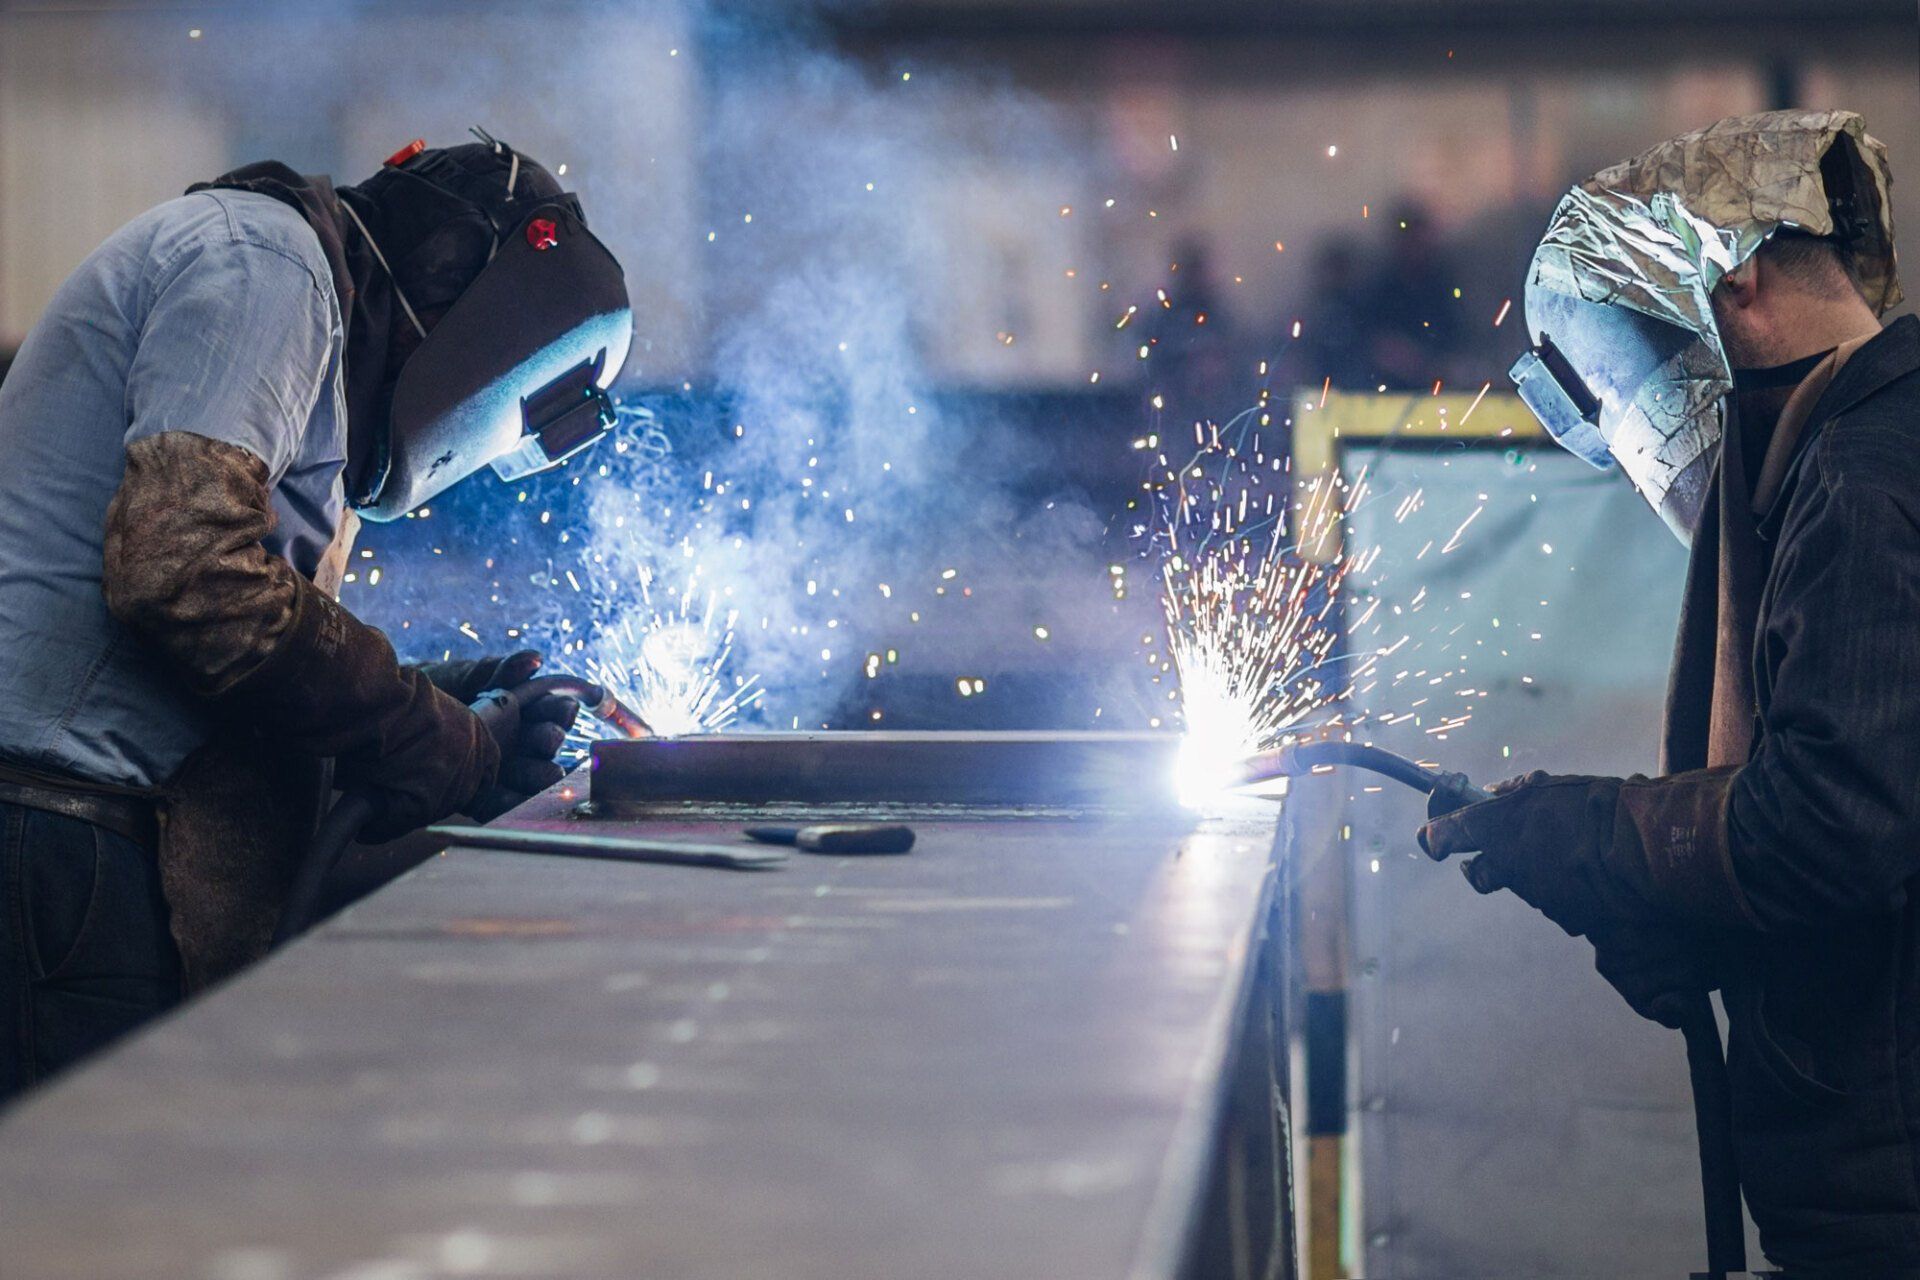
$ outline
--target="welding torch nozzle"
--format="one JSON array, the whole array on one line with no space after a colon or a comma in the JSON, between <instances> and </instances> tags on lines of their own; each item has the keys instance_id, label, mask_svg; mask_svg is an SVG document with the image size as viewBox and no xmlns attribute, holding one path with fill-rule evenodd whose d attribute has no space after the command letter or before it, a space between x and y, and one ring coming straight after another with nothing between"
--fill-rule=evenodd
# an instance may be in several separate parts
<instances>
[{"instance_id":1,"label":"welding torch nozzle","mask_svg":"<svg viewBox=\"0 0 1920 1280\"><path fill-rule=\"evenodd\" d=\"M527 683L529 697L557 694L573 698L592 715L629 738L644 738L652 736L652 729L642 717L618 699L612 691L603 685L577 676L559 674L537 677Z\"/></svg>"}]
</instances>

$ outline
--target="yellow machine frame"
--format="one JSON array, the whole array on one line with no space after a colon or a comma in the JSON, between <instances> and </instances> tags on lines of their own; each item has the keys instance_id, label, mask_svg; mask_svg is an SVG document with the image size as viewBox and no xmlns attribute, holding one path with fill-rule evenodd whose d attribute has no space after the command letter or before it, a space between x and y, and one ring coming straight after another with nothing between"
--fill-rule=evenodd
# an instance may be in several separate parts
<instances>
[{"instance_id":1,"label":"yellow machine frame","mask_svg":"<svg viewBox=\"0 0 1920 1280\"><path fill-rule=\"evenodd\" d=\"M1308 495L1331 492L1321 478L1341 471L1347 445L1379 445L1398 440L1430 442L1447 439L1482 442L1510 439L1530 443L1545 439L1545 431L1516 395L1485 390L1479 393L1357 393L1314 390L1292 398L1292 466L1297 512ZM1305 1184L1295 1189L1307 1280L1345 1280L1358 1253L1357 1217L1347 1212L1358 1196L1347 1133L1307 1135ZM1344 856L1298 858L1299 929L1294 953L1302 993L1346 996L1351 879ZM1329 810L1319 830L1296 832L1296 851L1311 847L1333 850L1345 815ZM1301 549L1309 558L1326 564L1341 554L1341 527L1338 521L1325 523L1326 535Z\"/></svg>"}]
</instances>

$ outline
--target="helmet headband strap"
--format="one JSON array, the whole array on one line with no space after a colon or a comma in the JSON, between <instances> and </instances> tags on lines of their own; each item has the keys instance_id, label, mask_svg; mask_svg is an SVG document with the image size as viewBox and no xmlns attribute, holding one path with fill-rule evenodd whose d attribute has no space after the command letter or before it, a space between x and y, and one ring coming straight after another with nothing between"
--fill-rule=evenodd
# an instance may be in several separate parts
<instances>
[{"instance_id":1,"label":"helmet headband strap","mask_svg":"<svg viewBox=\"0 0 1920 1280\"><path fill-rule=\"evenodd\" d=\"M350 202L344 200L339 203L365 239L376 260L389 277L394 293L410 323L423 340L427 332L402 290L394 273L377 243Z\"/></svg>"}]
</instances>

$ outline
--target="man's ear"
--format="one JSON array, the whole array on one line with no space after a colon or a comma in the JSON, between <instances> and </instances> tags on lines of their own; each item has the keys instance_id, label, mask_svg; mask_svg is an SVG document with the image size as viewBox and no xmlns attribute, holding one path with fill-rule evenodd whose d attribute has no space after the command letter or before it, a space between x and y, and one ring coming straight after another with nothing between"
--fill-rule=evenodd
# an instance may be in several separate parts
<instances>
[{"instance_id":1,"label":"man's ear","mask_svg":"<svg viewBox=\"0 0 1920 1280\"><path fill-rule=\"evenodd\" d=\"M1741 310L1751 307L1758 299L1760 288L1760 260L1757 255L1749 258L1724 276L1715 291L1725 305Z\"/></svg>"}]
</instances>

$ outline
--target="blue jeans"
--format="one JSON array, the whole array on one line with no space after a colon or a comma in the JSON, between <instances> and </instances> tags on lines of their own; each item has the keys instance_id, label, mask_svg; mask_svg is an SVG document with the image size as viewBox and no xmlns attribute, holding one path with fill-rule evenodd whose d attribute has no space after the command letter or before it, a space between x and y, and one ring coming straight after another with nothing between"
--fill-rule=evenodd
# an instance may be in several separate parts
<instances>
[{"instance_id":1,"label":"blue jeans","mask_svg":"<svg viewBox=\"0 0 1920 1280\"><path fill-rule=\"evenodd\" d=\"M155 855L125 837L77 819L0 802L0 1103L123 1035L180 1000L180 961L171 938Z\"/></svg>"}]
</instances>

